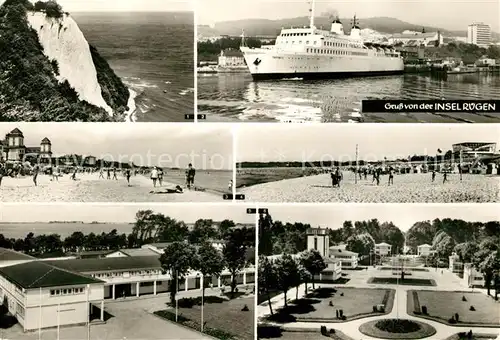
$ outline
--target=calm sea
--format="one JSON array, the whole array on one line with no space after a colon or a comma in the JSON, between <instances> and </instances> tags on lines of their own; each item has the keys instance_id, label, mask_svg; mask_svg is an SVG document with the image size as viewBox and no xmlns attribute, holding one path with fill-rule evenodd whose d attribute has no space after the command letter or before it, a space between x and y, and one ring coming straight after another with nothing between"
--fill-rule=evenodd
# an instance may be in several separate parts
<instances>
[{"instance_id":1,"label":"calm sea","mask_svg":"<svg viewBox=\"0 0 500 340\"><path fill-rule=\"evenodd\" d=\"M194 32L193 23L194 17L193 12L163 12L157 13L136 12L132 13L71 13L90 44L94 45L115 71L138 95L136 99L137 108L136 121L184 121L184 114L193 114L194 102L194 59L193 46Z\"/></svg>"},{"instance_id":2,"label":"calm sea","mask_svg":"<svg viewBox=\"0 0 500 340\"><path fill-rule=\"evenodd\" d=\"M447 79L428 76L411 74L395 76L314 81L293 80L253 82L249 74L221 74L217 75L198 75L198 105L199 113L207 113L207 121L294 122L348 122L352 114L361 111L361 99L500 99L500 76L493 74L474 74L448 75ZM461 113L439 114L426 113L406 114L383 113L379 114L362 114L365 122L467 122L500 123L500 114L473 114Z\"/></svg>"}]
</instances>

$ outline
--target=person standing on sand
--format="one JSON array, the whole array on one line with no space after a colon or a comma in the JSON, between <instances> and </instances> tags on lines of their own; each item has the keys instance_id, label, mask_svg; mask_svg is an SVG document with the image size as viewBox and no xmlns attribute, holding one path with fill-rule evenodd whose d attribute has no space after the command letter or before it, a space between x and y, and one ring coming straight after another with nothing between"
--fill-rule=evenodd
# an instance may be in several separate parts
<instances>
[{"instance_id":1,"label":"person standing on sand","mask_svg":"<svg viewBox=\"0 0 500 340\"><path fill-rule=\"evenodd\" d=\"M101 179L104 179L104 170L101 168L103 167L100 168L99 179L103 178Z\"/></svg>"},{"instance_id":2,"label":"person standing on sand","mask_svg":"<svg viewBox=\"0 0 500 340\"><path fill-rule=\"evenodd\" d=\"M164 169L160 168L158 170L158 182L160 187L162 186L163 176L164 175L163 170Z\"/></svg>"},{"instance_id":3,"label":"person standing on sand","mask_svg":"<svg viewBox=\"0 0 500 340\"><path fill-rule=\"evenodd\" d=\"M111 178L111 170L108 166L107 171L107 179L110 180Z\"/></svg>"},{"instance_id":4,"label":"person standing on sand","mask_svg":"<svg viewBox=\"0 0 500 340\"><path fill-rule=\"evenodd\" d=\"M190 189L192 185L194 188L194 182L195 174L196 170L194 168L190 162L186 171L186 176L187 188Z\"/></svg>"},{"instance_id":5,"label":"person standing on sand","mask_svg":"<svg viewBox=\"0 0 500 340\"><path fill-rule=\"evenodd\" d=\"M125 172L126 177L128 185L129 187L130 185L131 170L129 169L128 168Z\"/></svg>"},{"instance_id":6,"label":"person standing on sand","mask_svg":"<svg viewBox=\"0 0 500 340\"><path fill-rule=\"evenodd\" d=\"M37 185L37 179L39 171L39 167L38 164L35 164L34 168L33 166L33 181L35 185L36 187Z\"/></svg>"},{"instance_id":7,"label":"person standing on sand","mask_svg":"<svg viewBox=\"0 0 500 340\"><path fill-rule=\"evenodd\" d=\"M447 178L447 173L445 170L443 173L443 184L448 181Z\"/></svg>"},{"instance_id":8,"label":"person standing on sand","mask_svg":"<svg viewBox=\"0 0 500 340\"><path fill-rule=\"evenodd\" d=\"M394 171L391 167L389 170L389 176L388 185L390 186L391 184L394 185Z\"/></svg>"},{"instance_id":9,"label":"person standing on sand","mask_svg":"<svg viewBox=\"0 0 500 340\"><path fill-rule=\"evenodd\" d=\"M156 183L158 178L158 171L156 167L157 166L153 167L152 171L151 172L150 178L151 178L153 182L153 186L156 187Z\"/></svg>"},{"instance_id":10,"label":"person standing on sand","mask_svg":"<svg viewBox=\"0 0 500 340\"><path fill-rule=\"evenodd\" d=\"M230 180L228 186L228 191L232 193L233 189L233 180Z\"/></svg>"},{"instance_id":11,"label":"person standing on sand","mask_svg":"<svg viewBox=\"0 0 500 340\"><path fill-rule=\"evenodd\" d=\"M432 182L436 181L435 180L436 175L436 171L434 169L432 172Z\"/></svg>"},{"instance_id":12,"label":"person standing on sand","mask_svg":"<svg viewBox=\"0 0 500 340\"><path fill-rule=\"evenodd\" d=\"M52 170L52 180L54 180L54 178L57 182L58 181L59 175L59 168L56 166L54 166Z\"/></svg>"},{"instance_id":13,"label":"person standing on sand","mask_svg":"<svg viewBox=\"0 0 500 340\"><path fill-rule=\"evenodd\" d=\"M117 171L115 167L113 169L113 178L114 180L118 180L117 175Z\"/></svg>"},{"instance_id":14,"label":"person standing on sand","mask_svg":"<svg viewBox=\"0 0 500 340\"><path fill-rule=\"evenodd\" d=\"M0 162L0 187L2 183L2 180L5 174L6 174L4 165Z\"/></svg>"}]
</instances>

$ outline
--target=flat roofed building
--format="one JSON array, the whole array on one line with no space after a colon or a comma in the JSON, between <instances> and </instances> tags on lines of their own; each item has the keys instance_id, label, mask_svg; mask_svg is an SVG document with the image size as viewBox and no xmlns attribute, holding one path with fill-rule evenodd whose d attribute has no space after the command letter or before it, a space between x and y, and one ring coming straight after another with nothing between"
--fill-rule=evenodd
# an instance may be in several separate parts
<instances>
[{"instance_id":1,"label":"flat roofed building","mask_svg":"<svg viewBox=\"0 0 500 340\"><path fill-rule=\"evenodd\" d=\"M352 269L357 267L358 265L358 253L352 252L347 250L343 250L335 247L336 246L332 246L329 250L329 257L332 259L341 261L341 265L342 269Z\"/></svg>"},{"instance_id":2,"label":"flat roofed building","mask_svg":"<svg viewBox=\"0 0 500 340\"><path fill-rule=\"evenodd\" d=\"M491 29L489 25L482 23L475 23L468 25L467 36L467 43L477 45L481 47L488 47L491 43Z\"/></svg>"},{"instance_id":3,"label":"flat roofed building","mask_svg":"<svg viewBox=\"0 0 500 340\"><path fill-rule=\"evenodd\" d=\"M381 256L386 256L391 254L391 252L392 246L389 244L382 242L383 243L375 244L375 254Z\"/></svg>"},{"instance_id":4,"label":"flat roofed building","mask_svg":"<svg viewBox=\"0 0 500 340\"><path fill-rule=\"evenodd\" d=\"M431 252L431 250L432 246L427 244L423 244L418 246L417 247L417 255L420 256L430 256Z\"/></svg>"},{"instance_id":5,"label":"flat roofed building","mask_svg":"<svg viewBox=\"0 0 500 340\"><path fill-rule=\"evenodd\" d=\"M18 321L25 331L51 327L84 324L88 322L94 303L100 307L102 321L104 317L104 281L55 267L46 263L38 261L28 262L0 268L0 297L10 312Z\"/></svg>"}]
</instances>

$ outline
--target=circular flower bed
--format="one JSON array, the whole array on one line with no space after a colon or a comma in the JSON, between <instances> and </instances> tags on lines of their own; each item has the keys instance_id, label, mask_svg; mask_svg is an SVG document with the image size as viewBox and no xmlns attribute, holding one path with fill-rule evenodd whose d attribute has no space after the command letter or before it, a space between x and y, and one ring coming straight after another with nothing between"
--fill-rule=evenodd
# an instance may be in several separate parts
<instances>
[{"instance_id":1,"label":"circular flower bed","mask_svg":"<svg viewBox=\"0 0 500 340\"><path fill-rule=\"evenodd\" d=\"M428 324L417 321L402 319L382 319L365 323L360 326L359 331L364 334L372 337L384 339L403 339L408 340L425 338L434 335L436 332L435 328Z\"/></svg>"}]
</instances>

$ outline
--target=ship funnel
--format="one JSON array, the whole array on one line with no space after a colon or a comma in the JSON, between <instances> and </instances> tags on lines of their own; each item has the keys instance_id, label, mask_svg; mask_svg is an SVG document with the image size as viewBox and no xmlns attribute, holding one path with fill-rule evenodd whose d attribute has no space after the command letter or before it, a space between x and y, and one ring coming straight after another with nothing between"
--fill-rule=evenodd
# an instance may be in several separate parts
<instances>
[{"instance_id":1,"label":"ship funnel","mask_svg":"<svg viewBox=\"0 0 500 340\"><path fill-rule=\"evenodd\" d=\"M343 35L344 33L343 26L341 22L338 17L332 22L331 29L331 33L340 34L338 35Z\"/></svg>"},{"instance_id":2,"label":"ship funnel","mask_svg":"<svg viewBox=\"0 0 500 340\"><path fill-rule=\"evenodd\" d=\"M359 23L356 18L356 16L355 14L353 21L351 30L350 35L351 37L356 38L360 38L361 36L361 30L359 26Z\"/></svg>"}]
</instances>

